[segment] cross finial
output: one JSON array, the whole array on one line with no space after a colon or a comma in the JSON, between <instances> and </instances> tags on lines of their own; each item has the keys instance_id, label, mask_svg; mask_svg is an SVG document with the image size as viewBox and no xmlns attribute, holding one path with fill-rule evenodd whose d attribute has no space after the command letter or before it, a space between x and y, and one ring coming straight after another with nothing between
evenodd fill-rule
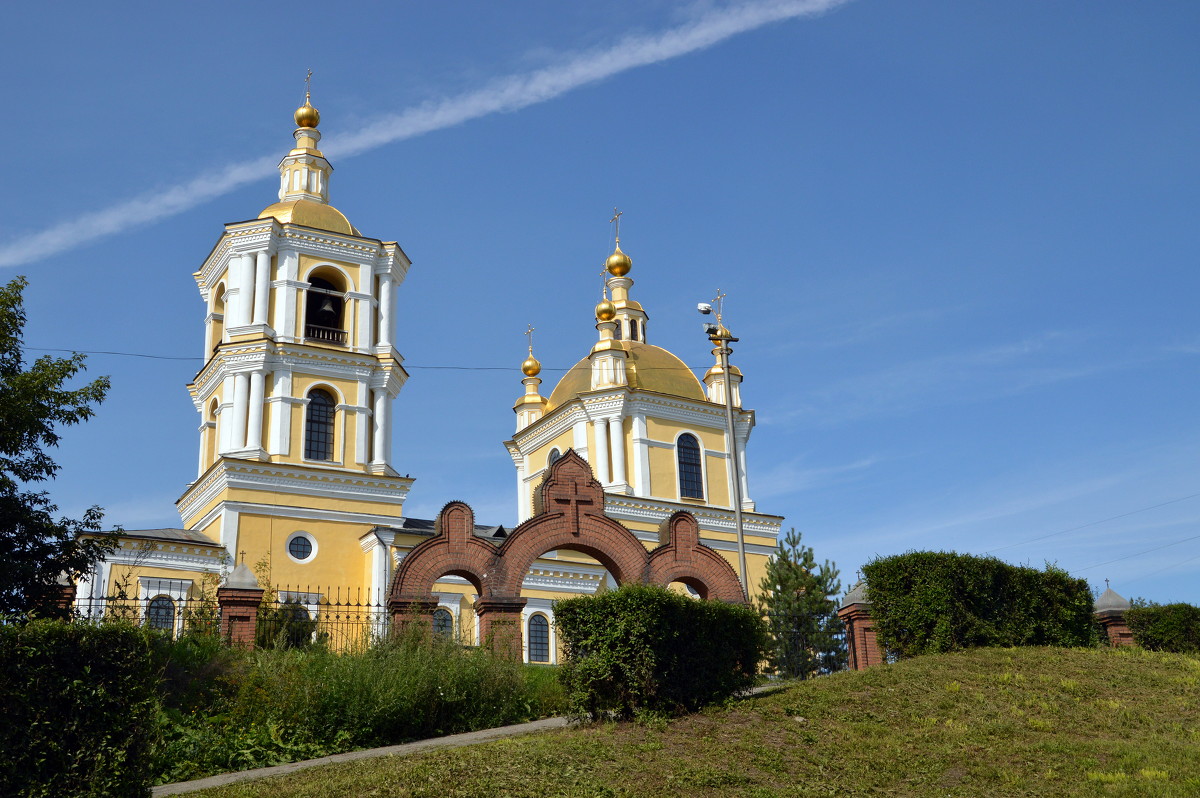
<instances>
[{"instance_id":1,"label":"cross finial","mask_svg":"<svg viewBox=\"0 0 1200 798\"><path fill-rule=\"evenodd\" d=\"M307 74L305 79L306 93L306 102L310 101L311 78L313 73L312 69L308 69Z\"/></svg>"},{"instance_id":2,"label":"cross finial","mask_svg":"<svg viewBox=\"0 0 1200 798\"><path fill-rule=\"evenodd\" d=\"M601 270L600 274L602 278L602 300L608 299L607 288L607 282L608 274L607 266Z\"/></svg>"},{"instance_id":3,"label":"cross finial","mask_svg":"<svg viewBox=\"0 0 1200 798\"><path fill-rule=\"evenodd\" d=\"M529 354L532 355L532 347L533 333L535 329L531 324L527 324L527 329L525 333L528 340Z\"/></svg>"},{"instance_id":4,"label":"cross finial","mask_svg":"<svg viewBox=\"0 0 1200 798\"><path fill-rule=\"evenodd\" d=\"M614 214L610 221L610 223L615 225L615 241L619 246L619 231L620 217L624 214L615 207L614 208Z\"/></svg>"},{"instance_id":5,"label":"cross finial","mask_svg":"<svg viewBox=\"0 0 1200 798\"><path fill-rule=\"evenodd\" d=\"M1106 589L1110 589L1110 582L1108 578L1105 578L1106 588Z\"/></svg>"},{"instance_id":6,"label":"cross finial","mask_svg":"<svg viewBox=\"0 0 1200 798\"><path fill-rule=\"evenodd\" d=\"M243 549L240 553L242 558L241 563L244 564L246 555L248 553L244 550Z\"/></svg>"},{"instance_id":7,"label":"cross finial","mask_svg":"<svg viewBox=\"0 0 1200 798\"><path fill-rule=\"evenodd\" d=\"M726 298L726 294L717 289L717 293L713 301L716 306L718 324L722 323L723 299Z\"/></svg>"}]
</instances>

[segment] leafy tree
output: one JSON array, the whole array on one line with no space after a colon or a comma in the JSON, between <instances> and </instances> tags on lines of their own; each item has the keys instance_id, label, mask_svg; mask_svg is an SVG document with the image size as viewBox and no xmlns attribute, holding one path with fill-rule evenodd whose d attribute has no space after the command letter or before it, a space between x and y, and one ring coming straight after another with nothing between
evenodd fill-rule
<instances>
[{"instance_id":1,"label":"leafy tree","mask_svg":"<svg viewBox=\"0 0 1200 798\"><path fill-rule=\"evenodd\" d=\"M816 564L813 549L801 543L802 535L793 528L785 537L777 553L768 561L766 575L760 585L760 604L767 621L771 644L768 663L776 673L791 678L803 678L844 668L846 656L841 624L837 612L841 587L836 566L827 560L820 567Z\"/></svg>"},{"instance_id":2,"label":"leafy tree","mask_svg":"<svg viewBox=\"0 0 1200 798\"><path fill-rule=\"evenodd\" d=\"M116 533L101 533L102 511L96 506L85 511L82 519L54 518L57 508L43 491L28 490L28 484L52 480L59 468L47 451L59 442L58 428L79 423L91 417L108 390L109 382L104 376L74 390L63 387L84 368L84 356L76 353L66 358L43 356L27 367L24 361L22 333L26 319L22 296L27 280L21 276L0 287L0 613L51 612L59 592L57 581L62 573L75 580L115 546Z\"/></svg>"}]
</instances>

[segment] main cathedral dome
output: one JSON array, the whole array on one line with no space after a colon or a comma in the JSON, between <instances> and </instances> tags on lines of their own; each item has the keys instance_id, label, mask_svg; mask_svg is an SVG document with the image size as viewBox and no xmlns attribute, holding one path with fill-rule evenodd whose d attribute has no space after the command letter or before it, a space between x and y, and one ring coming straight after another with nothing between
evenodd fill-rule
<instances>
[{"instance_id":1,"label":"main cathedral dome","mask_svg":"<svg viewBox=\"0 0 1200 798\"><path fill-rule=\"evenodd\" d=\"M706 401L704 389L689 367L679 358L667 350L650 344L634 341L620 341L619 346L627 353L626 372L629 388L700 401ZM550 395L546 411L560 406L576 398L582 393L591 390L591 357L584 357L563 376Z\"/></svg>"}]
</instances>

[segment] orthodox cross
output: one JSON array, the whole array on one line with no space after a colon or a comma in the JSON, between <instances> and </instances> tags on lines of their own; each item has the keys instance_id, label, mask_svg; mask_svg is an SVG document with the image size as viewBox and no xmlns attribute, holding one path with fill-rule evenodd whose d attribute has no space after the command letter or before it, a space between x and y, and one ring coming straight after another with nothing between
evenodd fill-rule
<instances>
[{"instance_id":1,"label":"orthodox cross","mask_svg":"<svg viewBox=\"0 0 1200 798\"><path fill-rule=\"evenodd\" d=\"M244 565L245 557L247 553L244 549L240 552L241 556L242 560L241 561Z\"/></svg>"},{"instance_id":2,"label":"orthodox cross","mask_svg":"<svg viewBox=\"0 0 1200 798\"><path fill-rule=\"evenodd\" d=\"M311 69L309 69L306 76L305 80L306 92L306 102L310 100L311 79L313 72Z\"/></svg>"},{"instance_id":3,"label":"orthodox cross","mask_svg":"<svg viewBox=\"0 0 1200 798\"><path fill-rule=\"evenodd\" d=\"M602 278L602 300L608 298L607 289L607 280L608 276L607 265L606 267L601 269L600 275Z\"/></svg>"},{"instance_id":4,"label":"orthodox cross","mask_svg":"<svg viewBox=\"0 0 1200 798\"><path fill-rule=\"evenodd\" d=\"M576 480L573 479L569 482L571 490L570 494L563 496L554 498L555 504L569 506L572 508L574 519L572 534L576 536L580 536L580 507L593 504L593 500L584 497ZM565 507L563 512L566 512Z\"/></svg>"},{"instance_id":5,"label":"orthodox cross","mask_svg":"<svg viewBox=\"0 0 1200 798\"><path fill-rule=\"evenodd\" d=\"M529 354L532 355L532 347L533 333L535 330L530 323L525 333L527 337L528 341L529 350Z\"/></svg>"},{"instance_id":6,"label":"orthodox cross","mask_svg":"<svg viewBox=\"0 0 1200 798\"><path fill-rule=\"evenodd\" d=\"M615 206L614 209L614 215L609 222L615 225L615 239L617 244L619 244L619 221L620 217L624 213L619 211Z\"/></svg>"},{"instance_id":7,"label":"orthodox cross","mask_svg":"<svg viewBox=\"0 0 1200 798\"><path fill-rule=\"evenodd\" d=\"M718 289L717 289L717 293L713 301L716 306L717 319L719 325L722 321L723 300L727 295Z\"/></svg>"},{"instance_id":8,"label":"orthodox cross","mask_svg":"<svg viewBox=\"0 0 1200 798\"><path fill-rule=\"evenodd\" d=\"M1106 585L1106 589L1110 589L1110 585L1109 580L1107 577L1105 580Z\"/></svg>"}]
</instances>

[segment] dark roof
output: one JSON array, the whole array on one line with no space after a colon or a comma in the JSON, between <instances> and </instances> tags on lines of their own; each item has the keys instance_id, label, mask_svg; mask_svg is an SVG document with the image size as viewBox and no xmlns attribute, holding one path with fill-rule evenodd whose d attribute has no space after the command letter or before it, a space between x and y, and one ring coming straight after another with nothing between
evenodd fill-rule
<instances>
[{"instance_id":1,"label":"dark roof","mask_svg":"<svg viewBox=\"0 0 1200 798\"><path fill-rule=\"evenodd\" d=\"M124 537L193 543L220 548L220 544L203 534L193 530L174 528L165 528L163 529L123 530L120 534Z\"/></svg>"},{"instance_id":2,"label":"dark roof","mask_svg":"<svg viewBox=\"0 0 1200 798\"><path fill-rule=\"evenodd\" d=\"M399 524L395 525L375 527L378 529L389 529L398 533L412 534L432 537L435 533L435 521L431 519L419 519L402 517ZM477 524L473 527L475 536L491 541L498 542L504 540L509 534L503 525L490 526Z\"/></svg>"}]
</instances>

